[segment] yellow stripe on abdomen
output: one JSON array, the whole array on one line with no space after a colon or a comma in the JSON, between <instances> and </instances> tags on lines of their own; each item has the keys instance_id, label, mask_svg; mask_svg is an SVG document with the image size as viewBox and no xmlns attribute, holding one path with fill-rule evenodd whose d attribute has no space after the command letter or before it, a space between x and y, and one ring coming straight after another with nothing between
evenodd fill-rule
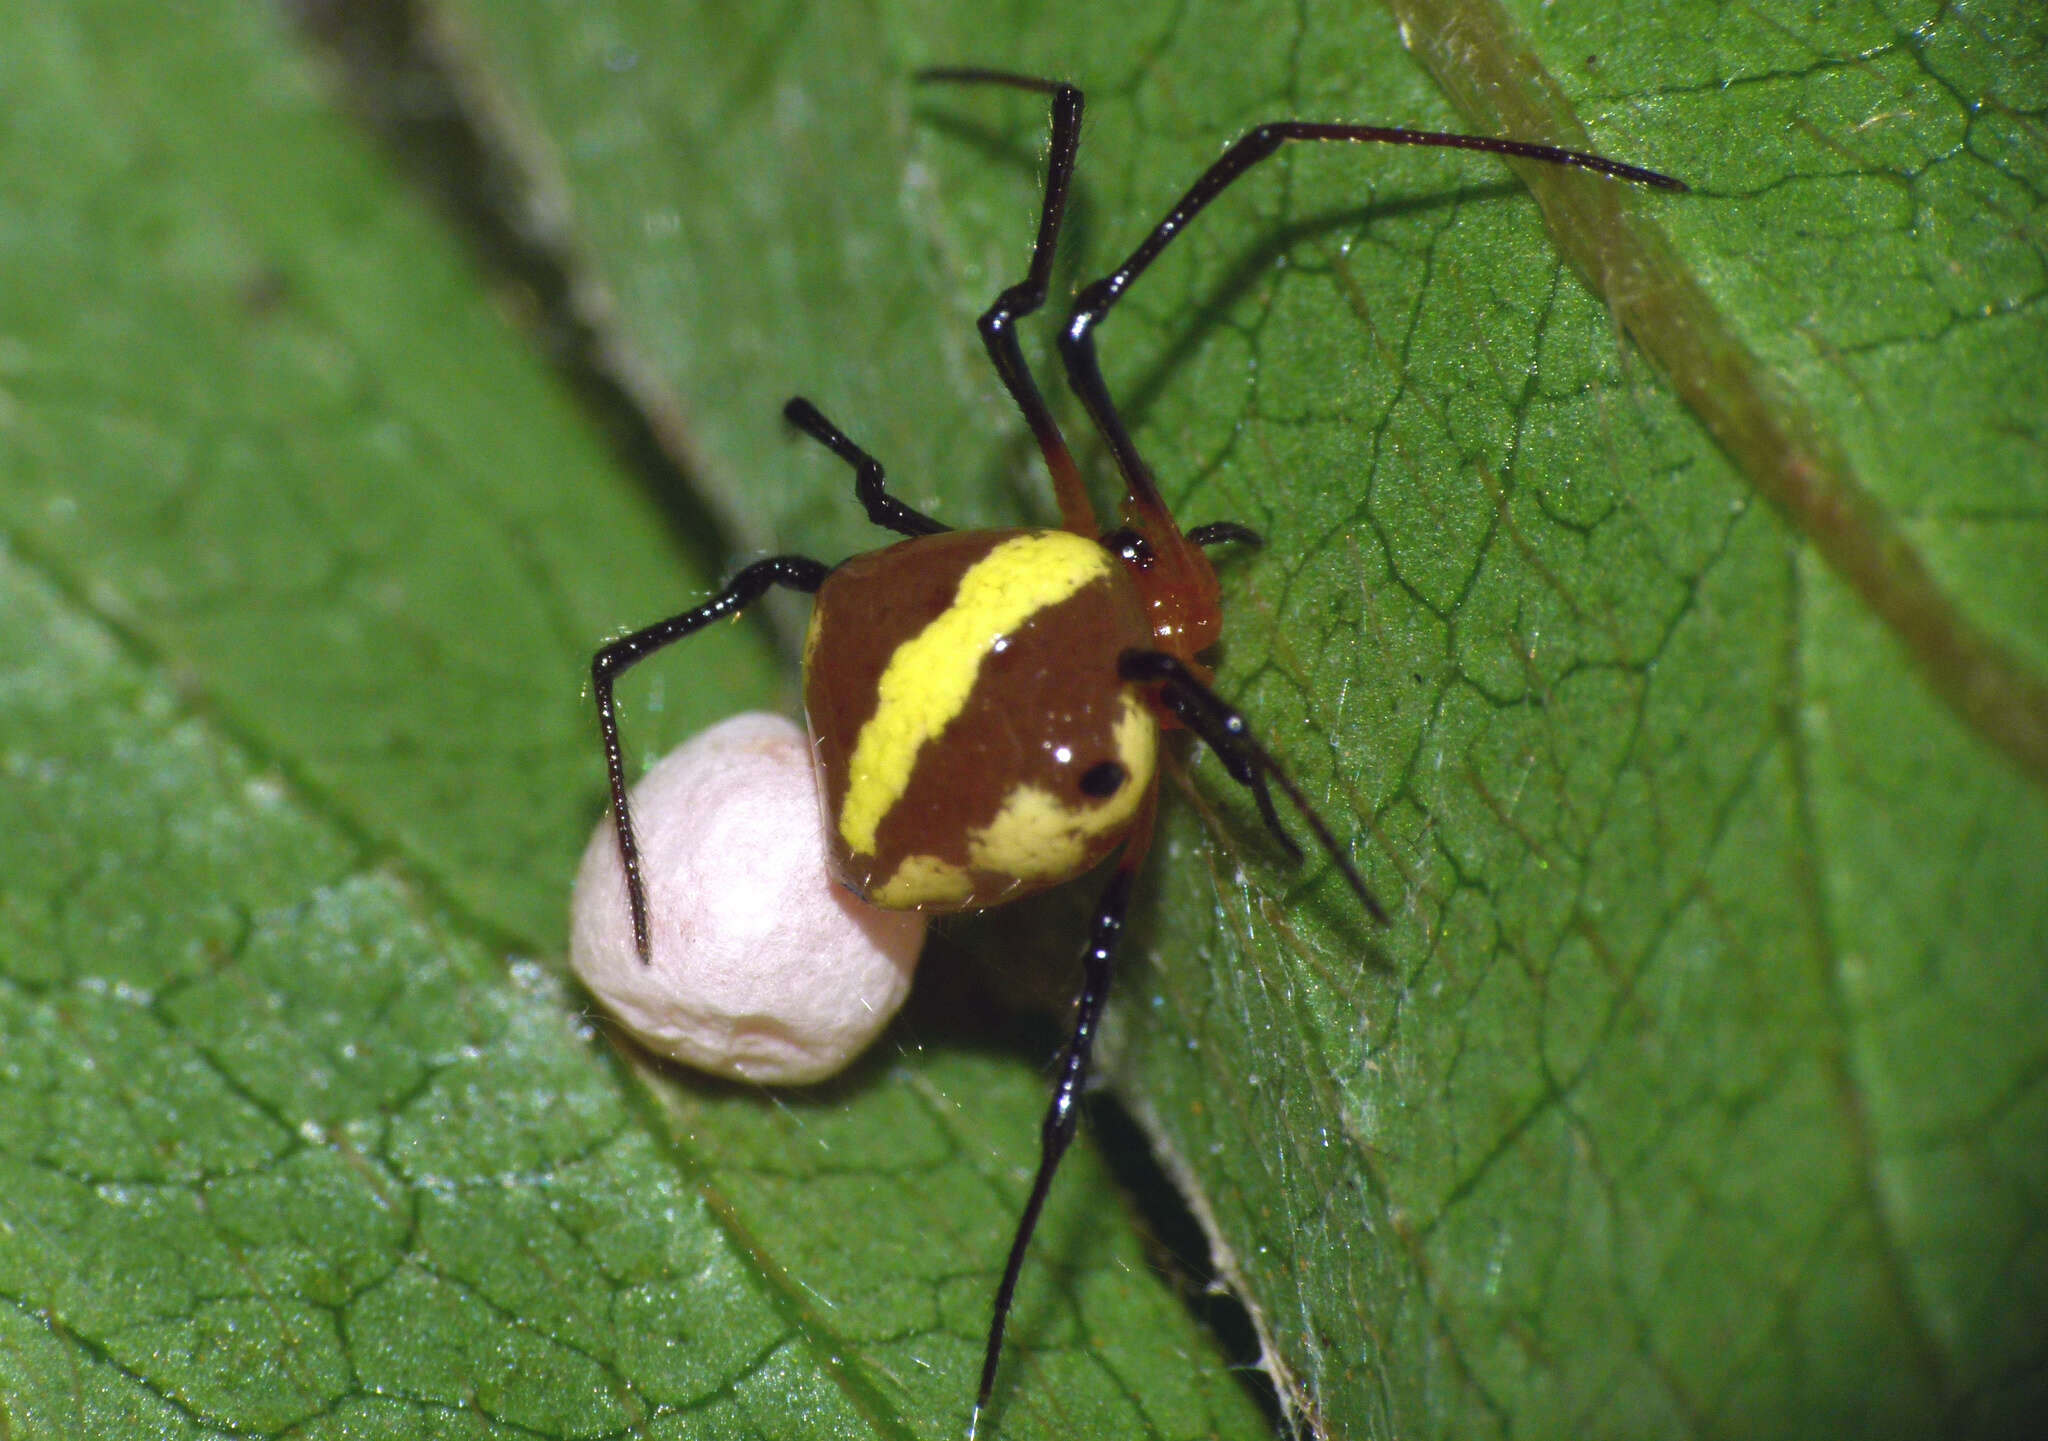
<instances>
[{"instance_id":1,"label":"yellow stripe on abdomen","mask_svg":"<svg viewBox=\"0 0 2048 1441\"><path fill-rule=\"evenodd\" d=\"M1017 536L998 545L962 575L952 605L892 654L879 680L876 710L861 729L848 765L848 788L838 819L841 836L853 854L873 854L880 824L906 791L922 747L962 711L972 693L981 663L993 645L1041 610L1063 602L1109 572L1110 558L1098 542L1070 532L1048 531Z\"/></svg>"},{"instance_id":2,"label":"yellow stripe on abdomen","mask_svg":"<svg viewBox=\"0 0 2048 1441\"><path fill-rule=\"evenodd\" d=\"M1077 803L1029 782L1012 788L990 824L969 833L969 857L977 868L1036 885L1062 880L1084 869L1104 837L1127 830L1150 787L1156 768L1157 724L1132 693L1125 691L1115 734L1118 758L1125 775L1123 786L1110 797Z\"/></svg>"}]
</instances>

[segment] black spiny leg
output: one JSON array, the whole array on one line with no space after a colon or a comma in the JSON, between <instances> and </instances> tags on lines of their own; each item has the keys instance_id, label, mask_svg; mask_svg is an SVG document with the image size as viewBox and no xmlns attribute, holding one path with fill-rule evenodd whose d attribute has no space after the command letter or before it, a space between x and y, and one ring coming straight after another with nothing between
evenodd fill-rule
<instances>
[{"instance_id":1,"label":"black spiny leg","mask_svg":"<svg viewBox=\"0 0 2048 1441\"><path fill-rule=\"evenodd\" d=\"M733 616L776 584L814 594L829 573L829 566L801 556L782 556L759 561L741 570L716 597L700 606L606 644L592 659L592 678L605 753L616 834L627 885L636 950L643 964L649 962L650 950L646 895L629 811L613 692L617 677L645 657L721 618Z\"/></svg>"},{"instance_id":2,"label":"black spiny leg","mask_svg":"<svg viewBox=\"0 0 2048 1441\"><path fill-rule=\"evenodd\" d=\"M1130 683L1158 685L1160 701L1191 731L1214 751L1232 777L1251 791L1268 828L1291 859L1299 860L1301 851L1280 823L1266 783L1275 784L1309 825L1316 838L1376 922L1388 924L1388 916L1330 830L1275 757L1252 736L1242 716L1197 677L1178 658L1163 652L1131 650L1119 657L1119 674Z\"/></svg>"},{"instance_id":3,"label":"black spiny leg","mask_svg":"<svg viewBox=\"0 0 2048 1441\"><path fill-rule=\"evenodd\" d=\"M1197 545L1204 547L1221 544L1243 544L1256 549L1263 546L1263 539L1259 533L1238 522L1222 521L1196 526L1187 532L1187 538Z\"/></svg>"},{"instance_id":4,"label":"black spiny leg","mask_svg":"<svg viewBox=\"0 0 2048 1441\"><path fill-rule=\"evenodd\" d=\"M1084 979L1077 1001L1074 1028L1062 1057L1053 1096L1042 1125L1040 1164L1015 1234L995 1300L982 1371L968 1433L972 1441L991 1399L1003 1345L1007 1318L1029 1244L1061 1160L1077 1131L1082 1094L1089 1074L1093 1048L1112 979L1115 952L1120 937L1134 877L1149 847L1154 799L1148 798L1097 907L1089 944L1083 956Z\"/></svg>"},{"instance_id":5,"label":"black spiny leg","mask_svg":"<svg viewBox=\"0 0 2048 1441\"><path fill-rule=\"evenodd\" d=\"M872 523L907 537L944 533L950 529L889 494L885 488L883 467L872 456L837 429L811 402L800 396L787 401L783 415L792 424L827 447L855 470L856 494Z\"/></svg>"},{"instance_id":6,"label":"black spiny leg","mask_svg":"<svg viewBox=\"0 0 2048 1441\"><path fill-rule=\"evenodd\" d=\"M1095 351L1094 330L1136 280L1209 203L1260 162L1292 142L1378 143L1473 151L1579 169L1612 179L1680 193L1689 189L1683 182L1656 172L1586 153L1548 145L1500 138L1372 126L1287 120L1261 125L1240 138L1202 174L1117 270L1082 289L1060 336L1060 349L1070 383L1110 448L1130 490L1127 514L1166 518L1167 509L1108 391Z\"/></svg>"},{"instance_id":7,"label":"black spiny leg","mask_svg":"<svg viewBox=\"0 0 2048 1441\"><path fill-rule=\"evenodd\" d=\"M1051 136L1039 226L1025 279L1003 290L978 322L990 361L1030 427L1051 473L1064 526L1080 534L1096 535L1097 525L1077 465L1027 365L1016 334L1015 321L1040 309L1047 297L1064 211L1076 160L1084 104L1082 92L1072 85L1047 79L982 68L944 68L921 71L916 78L925 82L988 84L1048 94L1051 98Z\"/></svg>"}]
</instances>

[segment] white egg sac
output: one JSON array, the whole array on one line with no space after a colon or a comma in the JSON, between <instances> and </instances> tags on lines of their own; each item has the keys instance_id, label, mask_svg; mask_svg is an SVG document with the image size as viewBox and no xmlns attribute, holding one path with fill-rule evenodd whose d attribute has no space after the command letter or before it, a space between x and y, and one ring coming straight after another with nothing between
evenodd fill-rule
<instances>
[{"instance_id":1,"label":"white egg sac","mask_svg":"<svg viewBox=\"0 0 2048 1441\"><path fill-rule=\"evenodd\" d=\"M849 1065L895 1015L906 995L927 924L921 915L873 908L834 881L829 866L826 834L805 732L782 716L750 712L719 723L662 759L632 790L630 804L648 898L651 958L644 964L635 951L625 885L612 818L603 816L583 856L572 898L571 963L586 987L623 1026L650 1049L712 1074L764 1083L797 1084L822 1080Z\"/></svg>"}]
</instances>

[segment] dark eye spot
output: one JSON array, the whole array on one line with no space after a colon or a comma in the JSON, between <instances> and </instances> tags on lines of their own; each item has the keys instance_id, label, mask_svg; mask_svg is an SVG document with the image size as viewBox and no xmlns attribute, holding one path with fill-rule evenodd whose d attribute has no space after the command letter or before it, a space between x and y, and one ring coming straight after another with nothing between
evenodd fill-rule
<instances>
[{"instance_id":1,"label":"dark eye spot","mask_svg":"<svg viewBox=\"0 0 2048 1441\"><path fill-rule=\"evenodd\" d=\"M1100 539L1103 547L1138 570L1149 570L1154 563L1154 554L1148 541L1135 530L1124 528L1106 534Z\"/></svg>"},{"instance_id":2,"label":"dark eye spot","mask_svg":"<svg viewBox=\"0 0 2048 1441\"><path fill-rule=\"evenodd\" d=\"M1127 777L1126 769L1116 761L1103 761L1089 768L1079 779L1079 787L1083 794L1093 799L1106 799L1116 793L1123 785Z\"/></svg>"}]
</instances>

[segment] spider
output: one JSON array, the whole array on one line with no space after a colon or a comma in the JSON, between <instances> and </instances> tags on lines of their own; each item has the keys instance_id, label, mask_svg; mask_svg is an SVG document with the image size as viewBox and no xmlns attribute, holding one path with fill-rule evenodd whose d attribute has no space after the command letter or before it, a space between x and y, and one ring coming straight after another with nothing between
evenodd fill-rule
<instances>
[{"instance_id":1,"label":"spider","mask_svg":"<svg viewBox=\"0 0 2048 1441\"><path fill-rule=\"evenodd\" d=\"M1183 529L1170 513L1109 392L1097 362L1094 331L1140 276L1207 205L1250 169L1291 142L1367 142L1467 150L1554 164L1675 192L1688 188L1670 177L1582 152L1499 138L1286 119L1249 130L1203 173L1118 268L1080 291L1057 342L1067 379L1110 452L1125 488L1118 524L1101 525L1069 447L1022 354L1015 323L1044 305L1078 150L1084 95L1069 83L978 67L921 71L919 81L1009 87L1049 96L1052 134L1037 233L1024 279L1002 291L978 322L992 366L1032 432L1051 477L1061 526L956 532L889 493L881 465L801 396L786 403L785 418L847 464L869 519L902 539L832 565L790 554L744 566L712 600L604 645L591 663L617 842L639 960L650 956L647 896L628 801L613 694L615 680L636 662L782 586L815 596L802 657L810 743L838 881L879 907L943 914L986 909L1078 877L1115 854L1082 957L1082 983L1042 1129L1041 1156L997 1289L967 1435L975 1436L995 1390L1008 1315L1032 1234L1075 1130L1132 888L1154 833L1160 730L1189 730L1251 794L1265 826L1291 861L1302 859L1273 802L1278 789L1376 924L1389 918L1324 820L1236 710L1213 690L1201 657L1220 637L1220 590L1208 549L1260 544L1254 531L1228 520Z\"/></svg>"}]
</instances>

